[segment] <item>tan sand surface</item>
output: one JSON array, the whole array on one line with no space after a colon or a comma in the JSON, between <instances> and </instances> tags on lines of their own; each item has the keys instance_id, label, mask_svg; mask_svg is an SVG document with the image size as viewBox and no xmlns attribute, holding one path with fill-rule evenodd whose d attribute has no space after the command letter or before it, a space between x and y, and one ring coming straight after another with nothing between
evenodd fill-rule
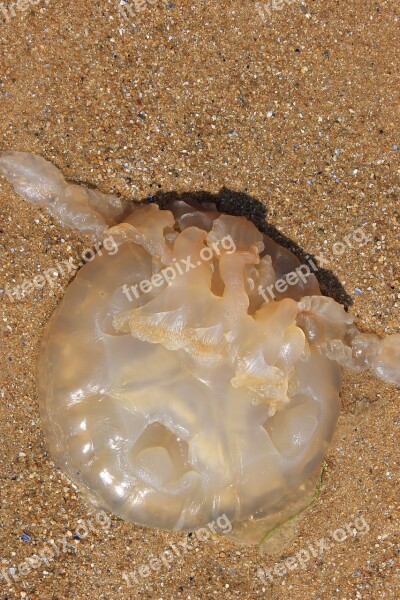
<instances>
[{"instance_id":1,"label":"tan sand surface","mask_svg":"<svg viewBox=\"0 0 400 600\"><path fill-rule=\"evenodd\" d=\"M399 213L400 173L399 48L400 6L397 1L325 0L263 3L264 21L252 0L140 1L140 12L131 0L132 16L125 20L118 10L119 1L17 0L13 9L0 5L0 148L38 153L58 166L67 178L139 201L156 192L218 191L223 185L268 203L270 223L302 249L317 256L324 250L330 268L354 303L350 309L363 330L381 334L399 332ZM42 331L68 284L67 276L12 303L3 291L7 283L11 288L71 257L78 258L90 242L52 220L46 212L24 203L2 176L0 183L0 376L0 599L24 598L33 600L141 598L162 599L374 599L399 598L399 427L399 391L365 374L344 373L342 434L330 452L320 498L301 521L296 536L276 556L262 556L257 548L240 546L221 536L198 543L157 571L148 568L149 561L173 545L186 540L193 546L195 537L146 529L113 519L109 527L98 523L76 488L61 474L48 455L39 420L34 374ZM369 244L336 246L360 226L373 238ZM52 545L55 555L35 568L27 568L26 559ZM83 539L73 539L80 521L93 526ZM363 530L352 527L356 518L368 525ZM304 562L296 566L289 559L298 555ZM336 532L350 523L344 538ZM373 408L354 417L364 405ZM264 573L264 583L257 574L260 567Z\"/></svg>"}]
</instances>

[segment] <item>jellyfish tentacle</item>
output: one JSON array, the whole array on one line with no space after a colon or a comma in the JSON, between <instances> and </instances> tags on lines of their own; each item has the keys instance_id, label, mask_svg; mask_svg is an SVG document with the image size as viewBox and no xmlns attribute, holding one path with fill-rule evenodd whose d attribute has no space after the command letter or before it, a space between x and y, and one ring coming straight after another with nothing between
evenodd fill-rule
<instances>
[{"instance_id":1,"label":"jellyfish tentacle","mask_svg":"<svg viewBox=\"0 0 400 600\"><path fill-rule=\"evenodd\" d=\"M65 225L81 231L96 240L102 240L110 227L122 221L130 207L115 196L104 194L96 190L92 190L83 186L67 182L58 168L43 158L26 152L19 152L7 151L0 154L0 170L13 185L16 192L26 200L35 204L45 206L51 215Z\"/></svg>"},{"instance_id":2,"label":"jellyfish tentacle","mask_svg":"<svg viewBox=\"0 0 400 600\"><path fill-rule=\"evenodd\" d=\"M349 368L359 372L369 369L378 377L387 382L400 386L400 334L394 334L386 336L381 339L374 334L360 332L353 322L354 318L345 311L343 307L330 298L321 296L306 296L298 304L298 310L297 323L303 330L308 340L316 345L317 350L325 357L338 362L340 366Z\"/></svg>"}]
</instances>

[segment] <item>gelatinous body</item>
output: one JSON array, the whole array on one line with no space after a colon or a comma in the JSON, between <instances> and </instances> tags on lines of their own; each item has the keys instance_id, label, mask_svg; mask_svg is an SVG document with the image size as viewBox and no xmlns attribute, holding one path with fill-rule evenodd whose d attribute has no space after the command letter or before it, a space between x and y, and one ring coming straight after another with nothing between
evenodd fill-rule
<instances>
[{"instance_id":1,"label":"gelatinous body","mask_svg":"<svg viewBox=\"0 0 400 600\"><path fill-rule=\"evenodd\" d=\"M119 199L67 184L57 169L42 159L21 153L2 153L0 167L25 198L48 205L53 215L100 240L107 234L119 248L113 255L104 253L80 269L50 321L43 342L38 377L39 399L44 427L53 456L68 475L99 504L127 520L163 529L192 530L226 513L241 538L255 542L266 528L289 516L294 507L306 501L307 483L315 483L337 422L341 384L340 365L362 370L371 367L380 378L400 384L399 334L381 341L376 336L360 333L341 305L321 295L315 275L301 276L300 263L294 255L257 230L246 218L220 214L213 206L202 207L176 200L167 211L154 204L138 205L127 216ZM277 279L295 273L284 292L273 287ZM276 299L269 300L263 292L271 285Z\"/></svg>"}]
</instances>

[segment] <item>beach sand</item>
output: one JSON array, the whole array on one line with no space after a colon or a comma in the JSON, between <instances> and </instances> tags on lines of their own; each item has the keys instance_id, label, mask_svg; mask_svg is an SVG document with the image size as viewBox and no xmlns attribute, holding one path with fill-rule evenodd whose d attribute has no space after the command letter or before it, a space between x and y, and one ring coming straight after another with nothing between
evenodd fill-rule
<instances>
[{"instance_id":1,"label":"beach sand","mask_svg":"<svg viewBox=\"0 0 400 600\"><path fill-rule=\"evenodd\" d=\"M399 331L399 238L400 132L399 5L394 2L279 2L264 7L264 21L252 1L203 0L145 3L126 20L118 11L118 0L81 3L44 0L6 12L8 20L0 19L1 52L0 101L1 149L38 153L59 167L67 178L138 202L157 192L217 191L223 187L250 195L268 206L270 224L305 252L318 256L322 251L353 304L350 308L360 329L382 335ZM0 399L0 598L60 599L113 598L189 599L233 598L315 599L399 598L399 394L395 387L377 380L368 373L344 373L340 435L327 456L327 468L320 496L298 525L297 533L284 549L273 556L261 555L258 548L237 545L222 535L199 543L156 571L142 568L173 544L187 540L192 546L194 537L151 530L113 519L109 527L99 525L78 490L60 472L49 457L40 424L34 376L40 341L45 326L68 286L68 274L14 302L1 293ZM17 286L68 258L78 258L91 241L62 227L43 210L23 202L2 176L0 182L0 288ZM23 574L26 559L52 544L55 556ZM73 539L80 520L95 523L84 539ZM361 225L372 241L362 245L348 242ZM289 569L280 563L297 555L304 558L302 563ZM345 536L336 532L357 519L369 526L345 529ZM324 537L330 548L317 544Z\"/></svg>"}]
</instances>

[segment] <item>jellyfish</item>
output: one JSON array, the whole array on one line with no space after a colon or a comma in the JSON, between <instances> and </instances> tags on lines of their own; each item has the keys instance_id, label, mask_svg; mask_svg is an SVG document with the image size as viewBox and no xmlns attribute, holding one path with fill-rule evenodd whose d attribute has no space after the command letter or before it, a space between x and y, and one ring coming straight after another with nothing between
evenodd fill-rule
<instances>
[{"instance_id":1,"label":"jellyfish","mask_svg":"<svg viewBox=\"0 0 400 600\"><path fill-rule=\"evenodd\" d=\"M262 232L247 217L225 214L213 203L176 199L165 209L154 203L130 204L114 196L67 182L55 166L38 156L20 152L3 152L0 157L0 169L22 198L43 207L62 224L90 237L99 251L105 239L112 239L116 252L99 252L78 271L47 325L41 345L37 384L42 425L53 459L94 506L101 507L132 523L166 530L189 531L203 526L223 514L232 522L232 535L237 541L254 544L308 506L320 479L323 462L334 436L340 410L341 368L346 367L360 372L368 369L384 381L400 386L400 333L382 338L357 330L353 316L332 298L322 295L315 273L307 272L294 254Z\"/></svg>"}]
</instances>

